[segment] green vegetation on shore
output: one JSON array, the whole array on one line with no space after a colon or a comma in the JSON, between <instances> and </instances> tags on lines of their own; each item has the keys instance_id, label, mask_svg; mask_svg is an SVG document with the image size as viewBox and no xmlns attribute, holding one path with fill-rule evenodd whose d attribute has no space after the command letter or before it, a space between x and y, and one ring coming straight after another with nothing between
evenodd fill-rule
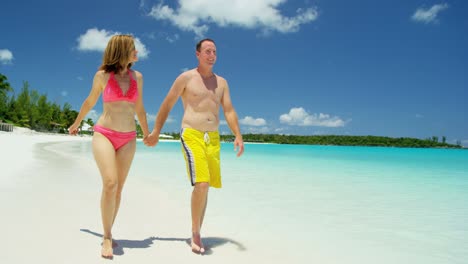
<instances>
[{"instance_id":1,"label":"green vegetation on shore","mask_svg":"<svg viewBox=\"0 0 468 264\"><path fill-rule=\"evenodd\" d=\"M16 126L29 128L38 131L49 131L61 133L65 133L67 128L74 122L78 112L71 109L71 105L66 103L62 106L54 102L50 102L45 94L40 94L35 90L30 90L28 82L24 82L21 92L15 94L14 90L7 81L7 79L4 75L0 74L0 118L3 122L13 124ZM12 95L8 96L10 92Z\"/></svg>"},{"instance_id":2,"label":"green vegetation on shore","mask_svg":"<svg viewBox=\"0 0 468 264\"><path fill-rule=\"evenodd\" d=\"M16 126L25 127L38 131L43 132L68 133L67 129L74 121L78 115L78 111L72 110L70 104L66 103L62 106L54 102L50 102L45 94L41 95L35 90L30 90L28 82L24 82L21 92L15 96L14 90L7 81L7 77L0 73L0 121L12 124ZM426 139L408 138L397 138L373 136L319 135L310 136L290 135L265 134L244 134L243 138L245 142L288 144L330 145L349 146L372 146L395 147L439 148L462 148L460 141L456 145L446 143L446 139L444 135L439 142L439 138L436 135ZM90 128L95 124L91 118L82 121L81 125L87 124ZM231 135L221 135L222 141L233 141L234 137ZM179 133L164 133L173 136L175 140L180 138ZM143 135L140 127L137 122L137 131L139 138ZM93 133L88 131L83 131L83 133ZM14 95L9 96L10 92Z\"/></svg>"},{"instance_id":3,"label":"green vegetation on shore","mask_svg":"<svg viewBox=\"0 0 468 264\"><path fill-rule=\"evenodd\" d=\"M435 136L427 139L407 138L396 138L376 136L357 136L335 135L315 135L311 136L291 135L267 134L243 134L243 138L244 142L257 143L294 144L313 145L325 145L348 146L370 146L393 147L424 148L462 148L461 143L456 145L446 143L446 138L443 136L441 142L439 142L439 138ZM220 135L221 140L227 142L234 141L234 135ZM180 133L163 133L169 135L170 135L175 139L180 139Z\"/></svg>"},{"instance_id":4,"label":"green vegetation on shore","mask_svg":"<svg viewBox=\"0 0 468 264\"><path fill-rule=\"evenodd\" d=\"M409 137L397 138L377 136L358 136L336 135L316 135L310 136L288 135L260 134L246 134L242 136L246 142L263 142L283 144L297 144L320 145L356 146L370 146L393 147L403 147L426 148L461 148L461 144L455 145L446 143L446 138L442 136L442 142L439 142L439 138L435 136L427 139L407 138ZM233 140L232 136L231 139L225 138L228 140Z\"/></svg>"}]
</instances>

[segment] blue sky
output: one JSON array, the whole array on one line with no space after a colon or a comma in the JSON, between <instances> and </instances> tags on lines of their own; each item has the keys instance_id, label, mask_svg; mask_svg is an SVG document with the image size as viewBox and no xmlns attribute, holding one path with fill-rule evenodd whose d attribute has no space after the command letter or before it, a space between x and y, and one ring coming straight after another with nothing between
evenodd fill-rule
<instances>
[{"instance_id":1,"label":"blue sky","mask_svg":"<svg viewBox=\"0 0 468 264\"><path fill-rule=\"evenodd\" d=\"M239 116L242 133L272 133L310 135L330 134L428 138L434 136L447 136L447 142L468 145L468 3L464 0L409 0L401 1L379 0L342 1L276 0L239 0L235 1L213 0L144 1L57 1L8 0L2 2L2 14L0 18L0 73L4 74L18 93L26 80L31 88L48 95L49 100L62 104L68 101L76 111L89 92L94 74L101 62L103 50L109 38L116 33L130 33L136 37L140 58L134 68L144 75L144 103L152 126L159 106L175 78L183 71L197 66L194 48L197 41L203 37L213 38L217 45L218 59L214 71L228 80L234 105ZM179 131L182 114L182 106L179 100L162 131L168 132ZM102 104L100 100L89 116L95 118L102 112ZM223 121L220 127L222 134L230 131Z\"/></svg>"}]
</instances>

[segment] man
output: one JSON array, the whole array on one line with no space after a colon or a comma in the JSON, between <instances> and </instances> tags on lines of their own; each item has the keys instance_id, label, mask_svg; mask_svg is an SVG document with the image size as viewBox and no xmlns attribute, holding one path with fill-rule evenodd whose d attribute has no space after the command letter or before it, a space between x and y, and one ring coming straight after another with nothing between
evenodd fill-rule
<instances>
[{"instance_id":1,"label":"man","mask_svg":"<svg viewBox=\"0 0 468 264\"><path fill-rule=\"evenodd\" d=\"M144 142L153 147L158 143L161 130L170 112L180 96L184 107L184 114L181 126L181 139L182 147L187 166L187 172L193 186L194 186L191 199L192 229L192 239L191 246L193 252L203 254L205 250L201 238L200 232L207 205L208 187L221 188L220 161L220 143L218 130L219 124L219 107L222 106L227 123L235 136L234 145L238 158L244 153L244 146L242 136L240 132L237 115L231 101L228 84L226 80L220 76L213 73L213 67L216 61L216 47L214 41L210 39L203 39L196 46L196 54L198 61L197 68L184 72L177 77L162 104L157 115L153 131Z\"/></svg>"}]
</instances>

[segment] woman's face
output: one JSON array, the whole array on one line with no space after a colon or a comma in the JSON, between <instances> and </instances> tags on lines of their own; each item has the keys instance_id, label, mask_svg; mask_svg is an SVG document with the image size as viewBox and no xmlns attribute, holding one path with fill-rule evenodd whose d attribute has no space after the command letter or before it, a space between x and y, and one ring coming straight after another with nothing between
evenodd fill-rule
<instances>
[{"instance_id":1,"label":"woman's face","mask_svg":"<svg viewBox=\"0 0 468 264\"><path fill-rule=\"evenodd\" d=\"M134 45L133 48L131 52L130 53L130 57L129 55L130 59L129 58L130 63L132 63L138 61L138 57L137 55L138 51L134 48L136 47Z\"/></svg>"}]
</instances>

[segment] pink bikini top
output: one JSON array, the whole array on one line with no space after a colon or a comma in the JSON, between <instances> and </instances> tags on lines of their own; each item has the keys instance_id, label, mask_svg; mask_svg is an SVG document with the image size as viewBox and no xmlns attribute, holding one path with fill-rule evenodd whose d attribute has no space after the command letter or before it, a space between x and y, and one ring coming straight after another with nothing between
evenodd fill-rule
<instances>
[{"instance_id":1,"label":"pink bikini top","mask_svg":"<svg viewBox=\"0 0 468 264\"><path fill-rule=\"evenodd\" d=\"M137 84L136 80L133 77L130 70L127 71L130 77L130 85L126 93L127 94L123 94L122 90L114 76L114 72L110 72L110 76L106 86L103 93L103 102L126 101L135 103L138 97L138 93Z\"/></svg>"}]
</instances>

